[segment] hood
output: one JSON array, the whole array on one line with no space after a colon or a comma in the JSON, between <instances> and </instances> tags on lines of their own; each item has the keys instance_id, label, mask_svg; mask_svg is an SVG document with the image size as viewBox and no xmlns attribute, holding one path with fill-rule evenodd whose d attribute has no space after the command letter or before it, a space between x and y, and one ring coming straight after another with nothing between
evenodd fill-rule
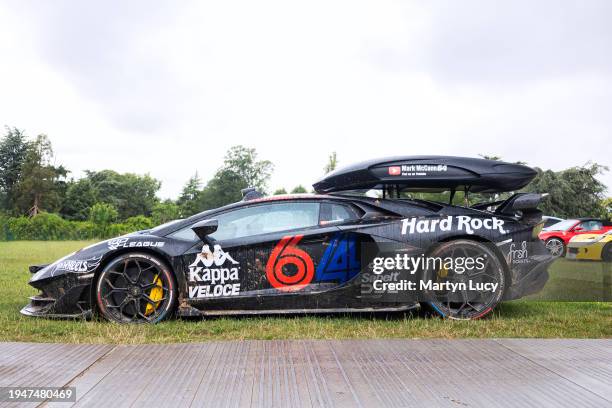
<instances>
[{"instance_id":1,"label":"hood","mask_svg":"<svg viewBox=\"0 0 612 408\"><path fill-rule=\"evenodd\" d=\"M150 248L159 248L164 247L166 239L158 236L146 234L146 231L127 234L122 236L110 239L93 244L71 253L61 258L46 266L30 268L35 272L29 282L32 283L71 273L78 274L86 274L93 273L98 267L104 258L115 251L126 248L131 248L136 249L145 247Z\"/></svg>"}]
</instances>

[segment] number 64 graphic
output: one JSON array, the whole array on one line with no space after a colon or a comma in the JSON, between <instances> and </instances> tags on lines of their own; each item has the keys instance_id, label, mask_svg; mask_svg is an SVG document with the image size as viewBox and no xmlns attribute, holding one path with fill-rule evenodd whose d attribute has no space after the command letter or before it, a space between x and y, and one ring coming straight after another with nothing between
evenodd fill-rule
<instances>
[{"instance_id":1,"label":"number 64 graphic","mask_svg":"<svg viewBox=\"0 0 612 408\"><path fill-rule=\"evenodd\" d=\"M310 284L314 276L314 265L311 257L306 252L296 247L304 235L297 235L283 237L274 248L266 265L266 276L271 285L278 290L290 292L299 290ZM282 270L285 265L294 265L297 270L296 273L289 276Z\"/></svg>"}]
</instances>

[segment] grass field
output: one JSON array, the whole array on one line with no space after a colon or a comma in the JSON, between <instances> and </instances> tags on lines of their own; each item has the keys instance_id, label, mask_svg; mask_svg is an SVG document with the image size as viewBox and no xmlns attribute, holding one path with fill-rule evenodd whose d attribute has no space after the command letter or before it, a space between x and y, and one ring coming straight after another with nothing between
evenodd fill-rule
<instances>
[{"instance_id":1,"label":"grass field","mask_svg":"<svg viewBox=\"0 0 612 408\"><path fill-rule=\"evenodd\" d=\"M488 338L511 337L576 338L612 338L612 304L608 302L579 302L515 301L502 304L491 318L468 322L450 321L418 314L394 314L273 317L241 317L169 321L153 326L120 325L97 321L79 321L38 319L21 316L18 311L27 303L27 297L36 293L27 283L30 275L27 271L27 265L52 261L87 244L86 242L0 242L0 341L64 342L69 343L152 343L185 342L230 339L306 339L373 338L462 338L473 337ZM559 295L575 289L578 281L590 289L587 297L596 299L602 287L598 280L601 276L597 264L585 264L581 279L575 279L577 265L562 261L553 266L551 286L544 289L543 297L558 299Z\"/></svg>"},{"instance_id":2,"label":"grass field","mask_svg":"<svg viewBox=\"0 0 612 408\"><path fill-rule=\"evenodd\" d=\"M588 261L572 261L561 258L556 261L549 270L550 274L550 278L545 287L540 293L529 296L528 300L565 301L612 301L612 264L608 263Z\"/></svg>"}]
</instances>

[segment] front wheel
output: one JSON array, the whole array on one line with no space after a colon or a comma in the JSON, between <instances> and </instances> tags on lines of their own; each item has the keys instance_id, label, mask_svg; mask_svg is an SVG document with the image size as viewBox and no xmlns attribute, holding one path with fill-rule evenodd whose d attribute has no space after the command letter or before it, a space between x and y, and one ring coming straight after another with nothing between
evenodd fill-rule
<instances>
[{"instance_id":1,"label":"front wheel","mask_svg":"<svg viewBox=\"0 0 612 408\"><path fill-rule=\"evenodd\" d=\"M165 264L152 255L141 253L126 253L114 259L106 265L97 280L96 291L97 306L100 313L106 320L122 323L156 323L167 317L172 311L176 302L176 286L172 272Z\"/></svg>"},{"instance_id":2,"label":"front wheel","mask_svg":"<svg viewBox=\"0 0 612 408\"><path fill-rule=\"evenodd\" d=\"M422 279L424 285L430 285L431 289L424 290L422 294L425 308L430 308L445 318L460 320L470 320L482 318L490 313L501 301L506 288L506 274L504 266L494 250L485 244L475 241L462 239L439 244L429 254L427 258L434 260L431 267L423 271ZM456 260L451 264L447 259ZM470 258L474 261L465 261ZM437 259L444 261L438 263Z\"/></svg>"},{"instance_id":3,"label":"front wheel","mask_svg":"<svg viewBox=\"0 0 612 408\"><path fill-rule=\"evenodd\" d=\"M608 242L604 247L602 250L602 260L605 262L612 262L612 242Z\"/></svg>"},{"instance_id":4,"label":"front wheel","mask_svg":"<svg viewBox=\"0 0 612 408\"><path fill-rule=\"evenodd\" d=\"M551 238L546 241L545 245L550 254L556 257L559 257L564 255L565 251L565 247L564 243L561 239L557 238Z\"/></svg>"}]
</instances>

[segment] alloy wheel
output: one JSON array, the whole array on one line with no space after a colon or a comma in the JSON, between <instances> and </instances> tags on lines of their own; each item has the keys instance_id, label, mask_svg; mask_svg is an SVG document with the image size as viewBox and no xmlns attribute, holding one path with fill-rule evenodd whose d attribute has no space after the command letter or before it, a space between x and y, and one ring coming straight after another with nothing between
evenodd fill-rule
<instances>
[{"instance_id":1,"label":"alloy wheel","mask_svg":"<svg viewBox=\"0 0 612 408\"><path fill-rule=\"evenodd\" d=\"M423 295L433 309L443 317L460 320L469 320L481 318L490 313L501 300L506 286L506 277L503 265L495 252L482 243L466 240L458 240L441 244L429 254L430 258L449 259L465 258L481 259L481 267L459 272L457 268L438 267L424 271L423 279L439 284L444 283L461 284L461 290L448 290L448 289L424 291ZM493 288L495 284L495 289L487 290L477 290L469 288L479 286Z\"/></svg>"},{"instance_id":2,"label":"alloy wheel","mask_svg":"<svg viewBox=\"0 0 612 408\"><path fill-rule=\"evenodd\" d=\"M562 256L564 251L564 245L562 241L560 239L556 238L552 238L547 241L545 245L550 254L557 257Z\"/></svg>"},{"instance_id":3,"label":"alloy wheel","mask_svg":"<svg viewBox=\"0 0 612 408\"><path fill-rule=\"evenodd\" d=\"M154 323L163 319L168 313L172 307L176 296L173 279L170 272L166 266L154 257L143 254L127 254L114 260L105 267L98 280L97 291L97 301L101 314L108 320L124 323Z\"/></svg>"}]
</instances>

